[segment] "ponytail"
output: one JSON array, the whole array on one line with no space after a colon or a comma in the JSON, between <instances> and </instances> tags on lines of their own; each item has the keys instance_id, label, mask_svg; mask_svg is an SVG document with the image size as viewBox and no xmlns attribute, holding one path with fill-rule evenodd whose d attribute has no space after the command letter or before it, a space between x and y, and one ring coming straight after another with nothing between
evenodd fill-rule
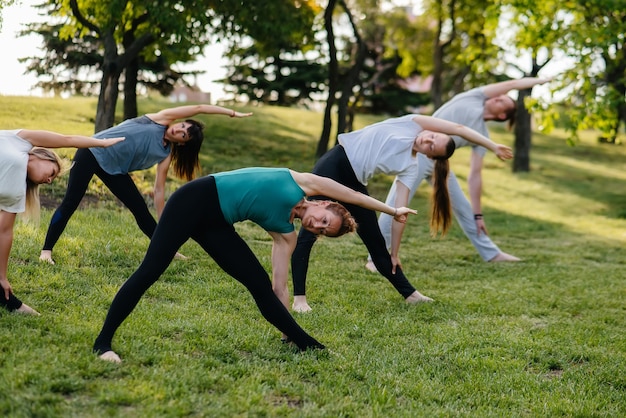
<instances>
[{"instance_id":1,"label":"ponytail","mask_svg":"<svg viewBox=\"0 0 626 418\"><path fill-rule=\"evenodd\" d=\"M431 205L430 228L431 236L436 237L440 231L443 237L446 234L451 224L452 212L447 180L449 172L449 163L448 159L453 155L456 147L454 142L451 137L446 145L446 155L433 158L434 162L433 181L433 189L431 197Z\"/></svg>"},{"instance_id":2,"label":"ponytail","mask_svg":"<svg viewBox=\"0 0 626 418\"><path fill-rule=\"evenodd\" d=\"M433 178L433 189L431 199L431 207L430 228L431 236L436 237L440 231L443 237L446 234L451 224L451 213L452 213L447 181L449 170L449 161L446 159L435 160Z\"/></svg>"}]
</instances>

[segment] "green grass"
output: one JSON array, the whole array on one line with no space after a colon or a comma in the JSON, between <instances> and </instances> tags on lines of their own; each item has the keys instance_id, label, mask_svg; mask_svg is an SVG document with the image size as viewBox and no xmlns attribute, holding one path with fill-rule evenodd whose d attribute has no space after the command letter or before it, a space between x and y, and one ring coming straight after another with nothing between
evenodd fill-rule
<instances>
[{"instance_id":1,"label":"green grass","mask_svg":"<svg viewBox=\"0 0 626 418\"><path fill-rule=\"evenodd\" d=\"M126 209L119 208L104 188L92 181L90 204L75 214L55 250L56 267L40 264L37 259L51 211L44 210L40 226L17 224L8 275L18 296L42 313L41 317L24 317L0 311L0 415L11 417L208 417L255 416L332 417L614 417L626 416L626 288L624 278L626 263L626 148L596 144L592 132L575 147L566 146L563 134L533 136L532 172L513 175L508 164L490 155L485 159L483 210L490 233L500 248L524 259L518 264L484 264L456 224L445 238L430 239L426 218L429 187L422 186L411 205L420 211L408 224L401 253L404 269L417 289L435 299L436 303L409 307L382 277L364 270L366 251L356 236L321 240L313 251L307 293L314 312L294 315L300 324L329 348L326 352L297 353L279 342L279 333L261 317L247 291L224 273L191 241L180 250L191 259L174 262L118 331L113 345L125 361L121 366L98 361L90 350L116 290L139 264L148 244ZM304 171L311 169L323 115L300 109L253 108L255 117L241 120L208 116L202 160L204 173L253 165L285 166ZM94 99L0 98L2 128L22 127L91 134ZM271 242L268 235L250 222L236 226L269 270ZM462 148L450 163L464 185L468 170L469 151ZM392 178L380 176L370 183L371 194L383 199ZM134 177L144 192L150 191L155 172L148 170ZM52 201L63 193L63 180L43 190ZM166 102L143 101L139 111L148 112L170 105ZM511 135L494 125L492 135L498 142L512 143ZM377 117L357 117L360 126L375 121ZM171 180L172 191L182 183Z\"/></svg>"}]
</instances>

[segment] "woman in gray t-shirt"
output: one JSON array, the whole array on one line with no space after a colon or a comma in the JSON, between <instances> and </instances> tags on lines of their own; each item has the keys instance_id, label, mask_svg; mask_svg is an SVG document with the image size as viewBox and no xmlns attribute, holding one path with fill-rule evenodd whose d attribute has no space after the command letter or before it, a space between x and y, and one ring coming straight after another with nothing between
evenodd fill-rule
<instances>
[{"instance_id":1,"label":"woman in gray t-shirt","mask_svg":"<svg viewBox=\"0 0 626 418\"><path fill-rule=\"evenodd\" d=\"M90 181L94 175L98 176L109 189L132 213L140 229L146 236L151 237L156 227L156 222L143 197L134 183L129 173L135 171L157 166L154 190L154 200L157 216L159 218L165 202L165 183L170 165L174 168L174 175L186 180L192 180L199 165L199 152L203 139L202 124L189 118L199 114L214 114L240 118L250 116L252 113L242 113L218 106L206 105L189 105L165 109L158 112L127 120L118 125L95 134L96 139L112 135L127 137L124 142L106 150L92 148L78 151L74 158L74 164L69 176L67 190L62 202L52 216L40 256L41 260L54 264L52 253L54 247L85 194Z\"/></svg>"}]
</instances>

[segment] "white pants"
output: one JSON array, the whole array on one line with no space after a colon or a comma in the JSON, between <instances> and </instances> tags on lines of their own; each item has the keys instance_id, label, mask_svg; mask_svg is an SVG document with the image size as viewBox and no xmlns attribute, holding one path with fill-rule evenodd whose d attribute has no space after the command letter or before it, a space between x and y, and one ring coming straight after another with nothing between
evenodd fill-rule
<instances>
[{"instance_id":1,"label":"white pants","mask_svg":"<svg viewBox=\"0 0 626 418\"><path fill-rule=\"evenodd\" d=\"M499 248L493 242L483 231L479 236L472 208L470 203L464 194L454 173L450 172L448 178L448 188L453 212L462 230L485 261L489 261L501 252ZM423 180L427 180L432 187L432 176L434 165L434 161L422 154L418 154L418 161L419 173L415 184L410 186L409 203L415 194L417 189ZM391 245L391 240L392 216L387 214L381 213L379 217L379 225L388 249ZM386 203L395 208L396 190L396 182L394 181L386 199Z\"/></svg>"}]
</instances>

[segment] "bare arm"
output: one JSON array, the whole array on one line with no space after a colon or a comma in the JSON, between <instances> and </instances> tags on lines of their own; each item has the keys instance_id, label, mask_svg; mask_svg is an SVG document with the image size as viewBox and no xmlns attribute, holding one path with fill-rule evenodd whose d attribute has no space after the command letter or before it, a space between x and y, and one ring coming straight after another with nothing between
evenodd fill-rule
<instances>
[{"instance_id":1,"label":"bare arm","mask_svg":"<svg viewBox=\"0 0 626 418\"><path fill-rule=\"evenodd\" d=\"M157 216L157 220L160 219L161 214L163 210L165 203L165 186L168 172L171 160L171 154L162 161L158 163L157 167L153 195L154 193L154 202L156 210Z\"/></svg>"},{"instance_id":2,"label":"bare arm","mask_svg":"<svg viewBox=\"0 0 626 418\"><path fill-rule=\"evenodd\" d=\"M322 195L332 199L357 205L364 208L381 212L394 216L394 219L399 222L406 222L408 214L416 214L417 211L404 207L394 208L369 196L349 188L331 179L310 173L302 173L291 170L290 171L294 179L305 192L307 196Z\"/></svg>"},{"instance_id":3,"label":"bare arm","mask_svg":"<svg viewBox=\"0 0 626 418\"><path fill-rule=\"evenodd\" d=\"M482 194L482 176L483 158L479 153L472 151L470 162L470 169L468 179L468 187L471 205L474 214L482 214L481 196ZM487 231L483 219L475 219L478 234L484 233L487 234Z\"/></svg>"},{"instance_id":4,"label":"bare arm","mask_svg":"<svg viewBox=\"0 0 626 418\"><path fill-rule=\"evenodd\" d=\"M44 130L23 130L19 131L18 136L36 146L50 148L79 148L102 147L107 147L124 140L124 137L120 137L105 139L98 139L91 137L76 135L66 135Z\"/></svg>"},{"instance_id":5,"label":"bare arm","mask_svg":"<svg viewBox=\"0 0 626 418\"><path fill-rule=\"evenodd\" d=\"M413 121L418 124L424 129L451 135L457 135L473 143L484 147L495 153L499 158L503 160L512 158L512 152L510 147L496 143L478 132L466 126L438 118L422 115L415 115Z\"/></svg>"},{"instance_id":6,"label":"bare arm","mask_svg":"<svg viewBox=\"0 0 626 418\"><path fill-rule=\"evenodd\" d=\"M156 113L150 113L145 115L155 122L164 125L169 125L176 120L189 118L201 114L214 114L240 118L249 116L253 113L246 113L236 112L235 110L213 105L201 104L196 105L188 105L164 109Z\"/></svg>"},{"instance_id":7,"label":"bare arm","mask_svg":"<svg viewBox=\"0 0 626 418\"><path fill-rule=\"evenodd\" d=\"M287 309L289 309L289 294L287 284L289 273L289 268L291 256L296 246L297 236L295 231L287 234L282 234L274 232L268 232L273 239L272 254L272 287L275 294Z\"/></svg>"},{"instance_id":8,"label":"bare arm","mask_svg":"<svg viewBox=\"0 0 626 418\"><path fill-rule=\"evenodd\" d=\"M496 97L507 93L511 90L522 90L551 81L551 78L524 77L526 78L511 80L490 84L484 87L483 88L483 93L489 98Z\"/></svg>"},{"instance_id":9,"label":"bare arm","mask_svg":"<svg viewBox=\"0 0 626 418\"><path fill-rule=\"evenodd\" d=\"M10 251L12 246L13 234L13 230L16 214L7 212L0 210L0 285L2 293L1 297L8 301L9 296L12 291L11 286L8 280L8 263Z\"/></svg>"},{"instance_id":10,"label":"bare arm","mask_svg":"<svg viewBox=\"0 0 626 418\"><path fill-rule=\"evenodd\" d=\"M395 274L396 266L402 267L399 257L399 250L403 233L406 225L405 223L392 221L391 240L392 273ZM397 180L396 181L396 198L394 204L396 207L407 206L409 198L410 190L408 186Z\"/></svg>"}]
</instances>

